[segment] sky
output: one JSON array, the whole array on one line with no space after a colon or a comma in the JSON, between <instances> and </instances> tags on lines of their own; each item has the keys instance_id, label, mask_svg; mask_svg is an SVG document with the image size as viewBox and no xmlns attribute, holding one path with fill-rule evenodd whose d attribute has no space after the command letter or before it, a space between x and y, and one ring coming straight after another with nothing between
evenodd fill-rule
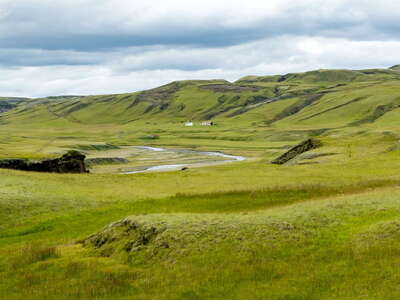
<instances>
[{"instance_id":1,"label":"sky","mask_svg":"<svg viewBox=\"0 0 400 300\"><path fill-rule=\"evenodd\" d=\"M386 68L400 63L400 1L388 0L232 0L145 0L0 0L0 96L17 96L38 97L54 95L84 95L132 92L155 87L175 80L196 79L225 79L233 81L247 75L272 75L326 68L345 68L349 69Z\"/></svg>"}]
</instances>

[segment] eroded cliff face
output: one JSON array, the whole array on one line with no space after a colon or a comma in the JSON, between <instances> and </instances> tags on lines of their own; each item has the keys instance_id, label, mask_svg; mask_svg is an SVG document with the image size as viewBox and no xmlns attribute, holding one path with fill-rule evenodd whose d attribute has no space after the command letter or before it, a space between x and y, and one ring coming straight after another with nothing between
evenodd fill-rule
<instances>
[{"instance_id":1,"label":"eroded cliff face","mask_svg":"<svg viewBox=\"0 0 400 300\"><path fill-rule=\"evenodd\" d=\"M57 173L87 173L85 162L85 155L84 155L77 151L70 151L65 154L59 158L49 160L45 160L38 162L32 162L28 160L24 159L12 159L0 160L0 168L11 169L26 171L44 172Z\"/></svg>"},{"instance_id":2,"label":"eroded cliff face","mask_svg":"<svg viewBox=\"0 0 400 300\"><path fill-rule=\"evenodd\" d=\"M273 164L284 164L289 161L293 159L299 155L310 150L318 148L322 146L322 144L319 140L313 139L308 139L295 146L271 162Z\"/></svg>"}]
</instances>

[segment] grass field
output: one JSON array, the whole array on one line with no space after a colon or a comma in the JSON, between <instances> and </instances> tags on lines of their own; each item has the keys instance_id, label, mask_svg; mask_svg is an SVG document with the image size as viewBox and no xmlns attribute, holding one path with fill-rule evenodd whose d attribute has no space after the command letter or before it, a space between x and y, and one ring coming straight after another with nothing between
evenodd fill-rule
<instances>
[{"instance_id":1,"label":"grass field","mask_svg":"<svg viewBox=\"0 0 400 300\"><path fill-rule=\"evenodd\" d=\"M129 146L156 146L171 149L188 149L223 152L247 157L247 161L175 171L120 175L120 165L96 165L91 174L50 174L0 170L0 299L398 299L400 295L400 239L400 155L399 92L399 72L393 70L337 71L326 70L272 77L247 77L233 84L222 81L192 81L176 83L141 93L41 100L21 100L17 107L0 115L0 158L21 157L35 159L54 157L70 149L80 150L90 158L120 157L130 160L128 167L196 161L201 158L170 152L149 154ZM284 166L272 165L270 161L309 136L321 140L323 147L303 154ZM198 124L203 119L215 119L216 126L185 127L181 122L192 119Z\"/></svg>"}]
</instances>

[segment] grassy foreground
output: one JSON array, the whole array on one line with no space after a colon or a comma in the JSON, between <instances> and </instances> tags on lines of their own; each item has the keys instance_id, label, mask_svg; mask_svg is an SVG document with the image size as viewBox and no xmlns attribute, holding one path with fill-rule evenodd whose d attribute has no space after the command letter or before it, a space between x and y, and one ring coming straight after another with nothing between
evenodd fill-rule
<instances>
[{"instance_id":1,"label":"grassy foreground","mask_svg":"<svg viewBox=\"0 0 400 300\"><path fill-rule=\"evenodd\" d=\"M400 208L398 204L399 183L397 151L376 156L372 159L352 160L339 164L333 162L319 165L272 166L260 161L194 169L187 173L177 172L125 175L66 175L36 174L14 171L0 171L2 177L0 199L1 210L0 235L0 294L3 299L316 299L396 299L400 294L396 287L400 279L399 256ZM101 232L101 227L127 217L135 224L135 231L117 227L113 232ZM75 244L96 232L107 242L99 248L92 243ZM134 250L126 251L127 244L135 244Z\"/></svg>"}]
</instances>

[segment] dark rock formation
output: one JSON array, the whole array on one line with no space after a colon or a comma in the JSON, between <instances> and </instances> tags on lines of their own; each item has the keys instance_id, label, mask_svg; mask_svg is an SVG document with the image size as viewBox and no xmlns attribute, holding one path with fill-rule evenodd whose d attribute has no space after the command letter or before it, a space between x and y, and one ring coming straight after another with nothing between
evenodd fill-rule
<instances>
[{"instance_id":1,"label":"dark rock formation","mask_svg":"<svg viewBox=\"0 0 400 300\"><path fill-rule=\"evenodd\" d=\"M273 164L283 164L287 162L301 154L310 150L315 149L321 146L322 146L322 144L319 140L313 139L308 139L295 146L288 151L271 162Z\"/></svg>"},{"instance_id":2,"label":"dark rock formation","mask_svg":"<svg viewBox=\"0 0 400 300\"><path fill-rule=\"evenodd\" d=\"M29 164L29 161L25 159L3 159L5 160L0 160L0 168L9 169L24 170L26 169L28 164Z\"/></svg>"},{"instance_id":3,"label":"dark rock formation","mask_svg":"<svg viewBox=\"0 0 400 300\"><path fill-rule=\"evenodd\" d=\"M11 169L26 171L44 172L59 173L87 173L87 172L84 160L86 156L77 151L70 151L65 154L59 158L50 160L45 160L38 162L34 162L24 159L12 159L0 160L0 168Z\"/></svg>"}]
</instances>

